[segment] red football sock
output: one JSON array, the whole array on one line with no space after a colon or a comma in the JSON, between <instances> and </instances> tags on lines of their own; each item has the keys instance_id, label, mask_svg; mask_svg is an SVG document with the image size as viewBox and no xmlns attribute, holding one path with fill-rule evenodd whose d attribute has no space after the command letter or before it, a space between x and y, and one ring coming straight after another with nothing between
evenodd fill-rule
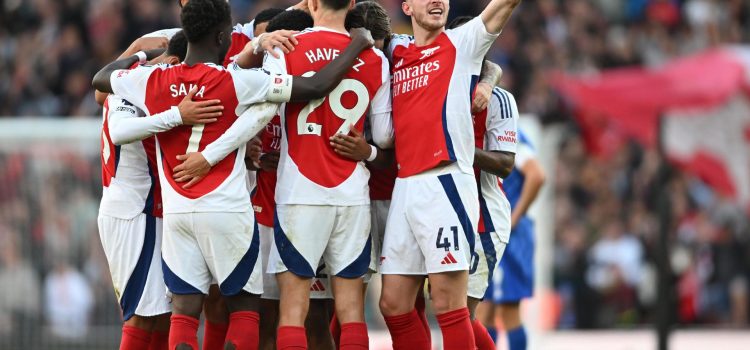
<instances>
[{"instance_id":1,"label":"red football sock","mask_svg":"<svg viewBox=\"0 0 750 350\"><path fill-rule=\"evenodd\" d=\"M408 313L400 315L384 317L392 339L394 350L429 350L431 347L429 338L425 333L422 325L415 309Z\"/></svg>"},{"instance_id":2,"label":"red football sock","mask_svg":"<svg viewBox=\"0 0 750 350\"><path fill-rule=\"evenodd\" d=\"M290 326L280 326L277 331L277 350L307 350L307 345L306 332L304 327Z\"/></svg>"},{"instance_id":3,"label":"red football sock","mask_svg":"<svg viewBox=\"0 0 750 350\"><path fill-rule=\"evenodd\" d=\"M199 350L198 343L197 333L199 325L199 320L195 318L185 315L173 314L171 317L171 321L169 337L169 349L175 349L180 344L185 344L191 346L193 350Z\"/></svg>"},{"instance_id":4,"label":"red football sock","mask_svg":"<svg viewBox=\"0 0 750 350\"><path fill-rule=\"evenodd\" d=\"M333 338L335 345L336 349L340 349L340 339L342 330L336 315L334 311L329 327L331 334Z\"/></svg>"},{"instance_id":5,"label":"red football sock","mask_svg":"<svg viewBox=\"0 0 750 350\"><path fill-rule=\"evenodd\" d=\"M149 345L148 350L168 350L168 346L169 334L168 332L155 331L151 333L151 339Z\"/></svg>"},{"instance_id":6,"label":"red football sock","mask_svg":"<svg viewBox=\"0 0 750 350\"><path fill-rule=\"evenodd\" d=\"M120 347L121 350L129 350L144 349L148 348L151 338L151 333L147 331L133 326L123 325L122 330L122 335Z\"/></svg>"},{"instance_id":7,"label":"red football sock","mask_svg":"<svg viewBox=\"0 0 750 350\"><path fill-rule=\"evenodd\" d=\"M251 350L257 350L259 347L259 315L257 312L249 311L238 311L230 314L229 328L226 335L226 339L225 343L234 345L234 349Z\"/></svg>"},{"instance_id":8,"label":"red football sock","mask_svg":"<svg viewBox=\"0 0 750 350\"><path fill-rule=\"evenodd\" d=\"M478 350L495 350L496 346L492 338L485 327L479 320L475 320L471 322L476 344Z\"/></svg>"},{"instance_id":9,"label":"red football sock","mask_svg":"<svg viewBox=\"0 0 750 350\"><path fill-rule=\"evenodd\" d=\"M431 332L429 324L426 317L426 301L424 295L421 291L417 296L415 303L415 308L419 317L421 323L427 335L427 337L430 342L430 348L431 346Z\"/></svg>"},{"instance_id":10,"label":"red football sock","mask_svg":"<svg viewBox=\"0 0 750 350\"><path fill-rule=\"evenodd\" d=\"M206 319L204 326L203 350L224 350L224 343L226 339L229 326L229 324L225 323L215 323L211 322Z\"/></svg>"},{"instance_id":11,"label":"red football sock","mask_svg":"<svg viewBox=\"0 0 750 350\"><path fill-rule=\"evenodd\" d=\"M444 350L459 350L474 349L475 345L475 340L473 335L472 326L470 321L468 308L462 308L437 315L437 319L442 332Z\"/></svg>"},{"instance_id":12,"label":"red football sock","mask_svg":"<svg viewBox=\"0 0 750 350\"><path fill-rule=\"evenodd\" d=\"M366 323L362 322L351 322L341 325L340 330L341 330L340 339L340 350L367 350L369 347L369 342Z\"/></svg>"}]
</instances>

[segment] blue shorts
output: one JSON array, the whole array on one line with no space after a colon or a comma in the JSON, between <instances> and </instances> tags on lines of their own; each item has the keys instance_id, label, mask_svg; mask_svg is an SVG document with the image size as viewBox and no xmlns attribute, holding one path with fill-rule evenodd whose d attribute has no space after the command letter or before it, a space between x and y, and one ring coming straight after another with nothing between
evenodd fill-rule
<instances>
[{"instance_id":1,"label":"blue shorts","mask_svg":"<svg viewBox=\"0 0 750 350\"><path fill-rule=\"evenodd\" d=\"M498 271L494 274L492 282L487 290L485 294L485 300L491 300L497 304L518 302L533 295L533 279L534 263L533 265L534 248L533 221L526 217L520 220L516 226L511 232L510 239L503 256L498 265Z\"/></svg>"}]
</instances>

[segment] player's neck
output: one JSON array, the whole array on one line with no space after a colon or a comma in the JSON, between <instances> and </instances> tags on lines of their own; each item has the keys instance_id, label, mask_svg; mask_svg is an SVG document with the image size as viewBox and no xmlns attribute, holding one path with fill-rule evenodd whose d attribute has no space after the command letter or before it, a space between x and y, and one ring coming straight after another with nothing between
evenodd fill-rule
<instances>
[{"instance_id":1,"label":"player's neck","mask_svg":"<svg viewBox=\"0 0 750 350\"><path fill-rule=\"evenodd\" d=\"M318 15L314 20L314 25L317 27L323 27L345 33L347 32L345 25L346 12L338 11L322 11Z\"/></svg>"},{"instance_id":2,"label":"player's neck","mask_svg":"<svg viewBox=\"0 0 750 350\"><path fill-rule=\"evenodd\" d=\"M184 63L190 66L200 63L209 63L220 64L221 60L217 51L210 47L210 49L203 45L199 45L188 43L188 46L185 58Z\"/></svg>"},{"instance_id":3,"label":"player's neck","mask_svg":"<svg viewBox=\"0 0 750 350\"><path fill-rule=\"evenodd\" d=\"M416 46L426 46L431 44L445 31L444 27L434 30L429 30L424 28L420 26L413 22L414 40Z\"/></svg>"}]
</instances>

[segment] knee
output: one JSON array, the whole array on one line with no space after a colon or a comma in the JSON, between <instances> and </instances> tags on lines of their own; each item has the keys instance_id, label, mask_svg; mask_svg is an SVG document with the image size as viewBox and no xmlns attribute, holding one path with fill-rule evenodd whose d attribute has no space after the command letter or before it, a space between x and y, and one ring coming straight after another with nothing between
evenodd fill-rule
<instances>
[{"instance_id":1,"label":"knee","mask_svg":"<svg viewBox=\"0 0 750 350\"><path fill-rule=\"evenodd\" d=\"M392 316L405 314L411 311L414 307L414 302L410 303L406 301L404 297L400 297L394 293L389 292L384 289L379 302L379 306L382 314L385 316Z\"/></svg>"},{"instance_id":2,"label":"knee","mask_svg":"<svg viewBox=\"0 0 750 350\"><path fill-rule=\"evenodd\" d=\"M140 329L148 331L152 331L155 325L156 321L156 317L146 317L134 315L124 323L124 324L130 327L134 327Z\"/></svg>"},{"instance_id":3,"label":"knee","mask_svg":"<svg viewBox=\"0 0 750 350\"><path fill-rule=\"evenodd\" d=\"M466 296L456 292L456 291L449 288L433 288L431 292L432 300L432 306L436 314L440 314L462 308L467 307L467 300Z\"/></svg>"},{"instance_id":4,"label":"knee","mask_svg":"<svg viewBox=\"0 0 750 350\"><path fill-rule=\"evenodd\" d=\"M172 301L173 313L178 314L185 315L199 319L202 308L203 300L203 295L175 295Z\"/></svg>"}]
</instances>

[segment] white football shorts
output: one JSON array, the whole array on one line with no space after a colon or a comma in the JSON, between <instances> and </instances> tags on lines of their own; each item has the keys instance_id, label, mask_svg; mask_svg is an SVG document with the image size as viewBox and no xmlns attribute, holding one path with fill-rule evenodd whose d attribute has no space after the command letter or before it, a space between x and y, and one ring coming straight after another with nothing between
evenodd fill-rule
<instances>
[{"instance_id":1,"label":"white football shorts","mask_svg":"<svg viewBox=\"0 0 750 350\"><path fill-rule=\"evenodd\" d=\"M253 211L235 213L219 212L164 214L164 239L162 249L162 255L164 263L164 275L166 284L172 294L207 294L210 283L217 283L222 294L226 296L236 295L243 290L252 294L260 295L263 291L262 265L260 257L260 238Z\"/></svg>"},{"instance_id":2,"label":"white football shorts","mask_svg":"<svg viewBox=\"0 0 750 350\"><path fill-rule=\"evenodd\" d=\"M388 215L380 262L380 273L387 274L421 275L451 271L469 270L475 243L475 229L477 225L479 213L477 187L474 176L458 172L446 172L450 167L445 167L409 177L396 179L390 209Z\"/></svg>"},{"instance_id":3,"label":"white football shorts","mask_svg":"<svg viewBox=\"0 0 750 350\"><path fill-rule=\"evenodd\" d=\"M493 273L505 250L507 243L501 241L499 234L495 232L480 233L475 235L475 252L472 258L469 274L467 295L472 298L478 299L482 300L493 277Z\"/></svg>"},{"instance_id":4,"label":"white football shorts","mask_svg":"<svg viewBox=\"0 0 750 350\"><path fill-rule=\"evenodd\" d=\"M332 295L329 281L327 277L327 272L323 264L317 268L316 277L311 280L310 298L315 299L331 299ZM260 236L262 260L263 266L268 266L268 262L274 243L274 228L258 224ZM263 292L261 299L280 300L280 292L276 278L274 273L263 272Z\"/></svg>"},{"instance_id":5,"label":"white football shorts","mask_svg":"<svg viewBox=\"0 0 750 350\"><path fill-rule=\"evenodd\" d=\"M162 238L162 219L142 213L131 219L121 219L105 215L99 215L97 220L100 238L108 263L116 296L120 304L124 320L128 320L134 315L147 317L159 315L171 312L171 307L162 272L161 252Z\"/></svg>"},{"instance_id":6,"label":"white football shorts","mask_svg":"<svg viewBox=\"0 0 750 350\"><path fill-rule=\"evenodd\" d=\"M302 277L314 278L317 274L317 268L322 260L329 272L333 275L346 278L362 277L369 269L371 254L370 227L370 205L349 206L302 205L277 205L275 218L274 243L266 271L273 274L288 271Z\"/></svg>"}]
</instances>

